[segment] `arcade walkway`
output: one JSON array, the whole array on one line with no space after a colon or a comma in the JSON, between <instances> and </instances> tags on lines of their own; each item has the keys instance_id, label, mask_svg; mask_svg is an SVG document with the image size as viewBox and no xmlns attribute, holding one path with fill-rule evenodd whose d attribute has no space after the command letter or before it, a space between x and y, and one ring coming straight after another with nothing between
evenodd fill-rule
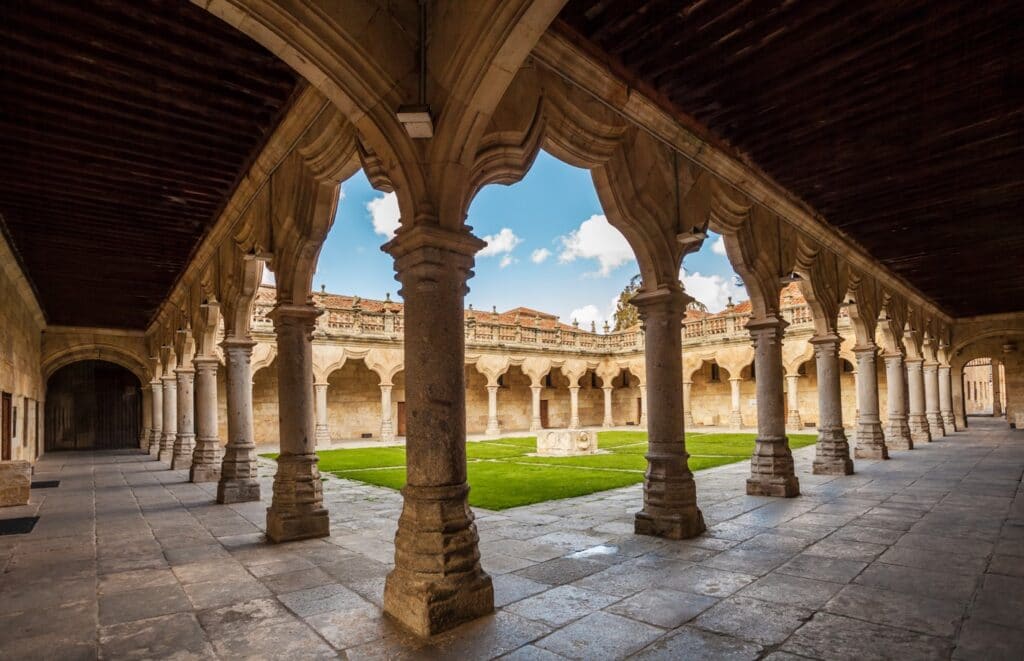
<instances>
[{"instance_id":1,"label":"arcade walkway","mask_svg":"<svg viewBox=\"0 0 1024 661\"><path fill-rule=\"evenodd\" d=\"M1024 433L976 419L973 428L882 462L859 461L856 476L823 479L809 474L812 447L795 452L804 496L787 500L743 496L748 466L739 464L697 474L698 496L710 528L706 536L680 542L631 535L633 516L641 501L640 486L497 513L478 512L483 562L494 578L498 614L443 635L426 649L382 619L379 608L401 501L397 493L335 479L325 482L325 500L332 517L330 538L268 547L261 538L266 502L229 506L212 504L213 485L197 485L141 453L53 454L40 461L35 480L60 479L59 488L34 491L31 507L0 512L1 519L38 511L40 521L30 535L0 537L0 657L11 659L60 658L273 658L398 657L555 659L560 658L610 659L638 654L643 658L792 658L788 653L817 658L1012 658L1024 647ZM261 469L268 495L273 466Z\"/></svg>"}]
</instances>

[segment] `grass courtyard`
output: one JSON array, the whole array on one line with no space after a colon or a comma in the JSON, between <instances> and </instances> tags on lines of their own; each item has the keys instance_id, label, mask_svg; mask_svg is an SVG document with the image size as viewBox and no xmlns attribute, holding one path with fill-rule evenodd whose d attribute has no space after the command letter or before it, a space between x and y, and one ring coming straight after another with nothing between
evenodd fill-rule
<instances>
[{"instance_id":1,"label":"grass courtyard","mask_svg":"<svg viewBox=\"0 0 1024 661\"><path fill-rule=\"evenodd\" d=\"M469 503L475 507L496 510L588 494L642 482L646 463L647 434L643 432L610 431L598 433L598 446L604 453L577 457L542 457L528 456L536 450L536 437L507 438L467 443L469 493ZM393 446L319 451L320 473L399 490L406 480L404 447ZM688 433L686 437L690 469L696 471L749 459L754 449L755 434L712 434ZM815 435L789 435L790 447L797 448L814 444ZM267 458L276 458L276 454L266 454Z\"/></svg>"}]
</instances>

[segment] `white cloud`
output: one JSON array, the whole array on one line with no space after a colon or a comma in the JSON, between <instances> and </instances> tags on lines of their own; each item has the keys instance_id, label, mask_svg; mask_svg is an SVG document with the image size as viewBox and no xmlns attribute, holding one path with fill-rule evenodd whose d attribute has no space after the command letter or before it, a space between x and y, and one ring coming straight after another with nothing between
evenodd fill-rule
<instances>
[{"instance_id":1,"label":"white cloud","mask_svg":"<svg viewBox=\"0 0 1024 661\"><path fill-rule=\"evenodd\" d=\"M503 269L519 261L511 255L504 255L499 263L499 267Z\"/></svg>"},{"instance_id":2,"label":"white cloud","mask_svg":"<svg viewBox=\"0 0 1024 661\"><path fill-rule=\"evenodd\" d=\"M727 256L727 254L724 242L724 237L720 236L712 243L711 249L714 254L722 256Z\"/></svg>"},{"instance_id":3,"label":"white cloud","mask_svg":"<svg viewBox=\"0 0 1024 661\"><path fill-rule=\"evenodd\" d=\"M262 275L261 284L263 285L276 286L276 282L274 274L270 269L264 266Z\"/></svg>"},{"instance_id":4,"label":"white cloud","mask_svg":"<svg viewBox=\"0 0 1024 661\"><path fill-rule=\"evenodd\" d=\"M392 193L388 193L376 198L367 203L366 207L371 216L374 232L390 239L394 236L400 225L400 214L396 195Z\"/></svg>"},{"instance_id":5,"label":"white cloud","mask_svg":"<svg viewBox=\"0 0 1024 661\"><path fill-rule=\"evenodd\" d=\"M634 259L633 251L621 233L609 224L604 215L594 215L581 223L579 228L560 238L562 245L559 261L565 263L574 261L578 258L587 259L597 259L601 268L593 275L608 276L612 270Z\"/></svg>"},{"instance_id":6,"label":"white cloud","mask_svg":"<svg viewBox=\"0 0 1024 661\"><path fill-rule=\"evenodd\" d=\"M602 326L606 318L596 305L590 304L573 310L570 314L570 322L577 321L581 329L588 330L592 322L596 324L599 329Z\"/></svg>"},{"instance_id":7,"label":"white cloud","mask_svg":"<svg viewBox=\"0 0 1024 661\"><path fill-rule=\"evenodd\" d=\"M691 274L680 273L686 291L698 301L704 304L710 312L718 312L726 308L730 295L736 303L742 294L742 290L731 279L727 279L719 275L703 275L697 271Z\"/></svg>"},{"instance_id":8,"label":"white cloud","mask_svg":"<svg viewBox=\"0 0 1024 661\"><path fill-rule=\"evenodd\" d=\"M494 256L511 253L512 250L522 242L522 239L515 234L510 228L502 228L497 234L485 236L482 239L488 244L476 254L478 257L485 257Z\"/></svg>"},{"instance_id":9,"label":"white cloud","mask_svg":"<svg viewBox=\"0 0 1024 661\"><path fill-rule=\"evenodd\" d=\"M540 264L547 260L551 255L551 251L546 248L540 248L534 250L531 254L531 261L536 264Z\"/></svg>"}]
</instances>

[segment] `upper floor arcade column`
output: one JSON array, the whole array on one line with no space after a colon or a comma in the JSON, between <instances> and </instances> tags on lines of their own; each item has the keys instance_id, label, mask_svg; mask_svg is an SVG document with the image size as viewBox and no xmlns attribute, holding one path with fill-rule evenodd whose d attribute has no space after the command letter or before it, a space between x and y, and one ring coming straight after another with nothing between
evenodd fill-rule
<instances>
[{"instance_id":1,"label":"upper floor arcade column","mask_svg":"<svg viewBox=\"0 0 1024 661\"><path fill-rule=\"evenodd\" d=\"M280 453L278 457L271 505L267 511L267 537L274 542L291 541L329 535L329 517L323 503L322 487L316 451L316 428L313 385L312 337L317 318L322 312L311 304L299 305L279 302L268 316L273 320L277 343L279 422Z\"/></svg>"},{"instance_id":2,"label":"upper floor arcade column","mask_svg":"<svg viewBox=\"0 0 1024 661\"><path fill-rule=\"evenodd\" d=\"M689 467L684 432L681 325L687 303L693 300L678 287L661 287L652 291L642 291L630 300L639 310L645 333L645 367L647 390L648 465L644 483L644 507L635 516L636 533L679 539L694 537L706 529L702 514L696 503L696 486Z\"/></svg>"},{"instance_id":3,"label":"upper floor arcade column","mask_svg":"<svg viewBox=\"0 0 1024 661\"><path fill-rule=\"evenodd\" d=\"M476 252L486 245L467 231L454 231L424 224L400 228L395 238L383 247L393 256L405 306L404 342L406 373L407 428L406 432L407 482L402 492L404 503L395 538L395 567L386 580L383 610L412 630L424 636L494 611L492 579L480 568L477 531L468 501L466 441L464 300Z\"/></svg>"}]
</instances>

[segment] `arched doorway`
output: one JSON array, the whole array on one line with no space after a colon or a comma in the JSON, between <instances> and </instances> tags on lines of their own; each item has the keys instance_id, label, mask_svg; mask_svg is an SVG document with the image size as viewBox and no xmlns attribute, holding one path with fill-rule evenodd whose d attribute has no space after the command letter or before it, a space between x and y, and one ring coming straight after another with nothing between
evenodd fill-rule
<instances>
[{"instance_id":1,"label":"arched doorway","mask_svg":"<svg viewBox=\"0 0 1024 661\"><path fill-rule=\"evenodd\" d=\"M70 364L59 369L48 379L45 412L45 451L64 450L86 450L132 448L139 447L141 416L141 395L139 379L127 369L113 363L97 360L88 360Z\"/></svg>"}]
</instances>

